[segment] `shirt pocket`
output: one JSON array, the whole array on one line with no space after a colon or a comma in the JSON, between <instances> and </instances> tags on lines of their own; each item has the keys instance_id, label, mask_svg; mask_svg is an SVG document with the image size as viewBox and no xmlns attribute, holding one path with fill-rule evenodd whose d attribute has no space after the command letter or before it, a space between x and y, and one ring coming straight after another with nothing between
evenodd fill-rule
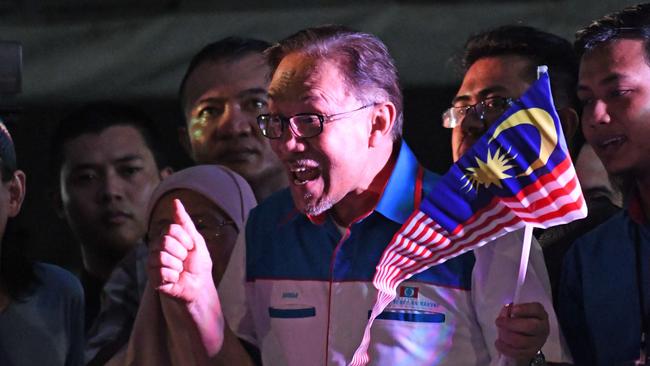
<instances>
[{"instance_id":1,"label":"shirt pocket","mask_svg":"<svg viewBox=\"0 0 650 366\"><path fill-rule=\"evenodd\" d=\"M268 307L268 313L270 318L283 319L311 318L316 316L316 309L314 306L302 305L287 305L280 306L272 306Z\"/></svg>"}]
</instances>

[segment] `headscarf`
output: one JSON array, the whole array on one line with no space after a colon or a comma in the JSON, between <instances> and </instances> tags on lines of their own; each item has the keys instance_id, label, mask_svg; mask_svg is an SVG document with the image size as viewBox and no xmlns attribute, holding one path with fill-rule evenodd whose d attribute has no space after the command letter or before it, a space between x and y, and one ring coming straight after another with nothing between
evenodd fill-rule
<instances>
[{"instance_id":1,"label":"headscarf","mask_svg":"<svg viewBox=\"0 0 650 366\"><path fill-rule=\"evenodd\" d=\"M150 221L152 212L158 202L163 196L171 191L179 189L188 189L201 194L221 208L235 223L240 234L244 229L244 224L249 212L256 204L253 192L249 185L242 177L225 167L218 165L199 165L181 170L164 179L154 191L149 201L147 216Z\"/></svg>"},{"instance_id":2,"label":"headscarf","mask_svg":"<svg viewBox=\"0 0 650 366\"><path fill-rule=\"evenodd\" d=\"M185 322L189 320L181 314L185 305L160 293L147 284L137 315L126 353L120 353L110 361L108 365L166 366L171 365L196 365L205 361L190 351L192 338L189 334L172 334L167 326L168 323ZM199 165L179 171L164 179L153 192L147 210L149 220L157 202L166 194L177 189L188 189L201 194L221 208L235 223L240 233L244 231L245 221L249 212L256 204L252 190L243 178L225 167L214 165Z\"/></svg>"}]
</instances>

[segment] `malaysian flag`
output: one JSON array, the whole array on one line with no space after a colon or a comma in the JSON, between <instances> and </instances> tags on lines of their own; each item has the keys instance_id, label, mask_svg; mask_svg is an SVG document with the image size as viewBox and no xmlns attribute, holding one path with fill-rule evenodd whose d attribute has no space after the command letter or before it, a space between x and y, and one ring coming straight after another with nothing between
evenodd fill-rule
<instances>
[{"instance_id":1,"label":"malaysian flag","mask_svg":"<svg viewBox=\"0 0 650 366\"><path fill-rule=\"evenodd\" d=\"M461 254L479 247L507 233L528 225L544 228L566 223L586 216L587 210L562 132L560 121L553 104L548 74L544 72L539 78L489 129L464 156L460 158L440 180L430 195L424 197L420 205L395 235L381 256L373 282L378 294L360 346L356 351L350 365L366 365L369 361L367 351L370 340L370 328L374 320L396 296L398 285L416 274Z\"/></svg>"}]
</instances>

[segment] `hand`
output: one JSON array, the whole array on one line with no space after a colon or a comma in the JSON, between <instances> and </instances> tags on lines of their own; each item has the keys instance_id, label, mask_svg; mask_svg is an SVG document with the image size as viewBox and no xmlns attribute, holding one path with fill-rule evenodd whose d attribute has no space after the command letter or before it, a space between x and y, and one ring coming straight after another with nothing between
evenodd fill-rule
<instances>
[{"instance_id":1,"label":"hand","mask_svg":"<svg viewBox=\"0 0 650 366\"><path fill-rule=\"evenodd\" d=\"M151 285L162 293L189 302L195 301L208 286L215 287L211 273L212 262L203 237L199 234L179 199L174 199L175 212L174 217L174 223L170 225L165 234L149 243L150 247L150 253L148 261L148 274Z\"/></svg>"},{"instance_id":2,"label":"hand","mask_svg":"<svg viewBox=\"0 0 650 366\"><path fill-rule=\"evenodd\" d=\"M495 346L500 353L511 358L526 364L532 359L545 343L550 331L548 316L543 306L536 301L535 303L529 303L510 305L504 306L501 311L495 322L498 329L498 337L495 342Z\"/></svg>"}]
</instances>

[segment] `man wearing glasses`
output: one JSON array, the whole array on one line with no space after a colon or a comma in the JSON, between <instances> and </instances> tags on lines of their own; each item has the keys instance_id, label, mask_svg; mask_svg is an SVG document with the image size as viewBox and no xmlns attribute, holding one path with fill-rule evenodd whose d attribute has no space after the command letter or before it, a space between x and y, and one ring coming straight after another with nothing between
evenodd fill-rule
<instances>
[{"instance_id":1,"label":"man wearing glasses","mask_svg":"<svg viewBox=\"0 0 650 366\"><path fill-rule=\"evenodd\" d=\"M462 84L452 102L452 107L443 113L443 127L452 128L452 156L454 161L458 160L483 134L492 123L505 111L515 99L522 95L536 79L536 70L538 65L548 65L554 101L560 117L565 137L570 141L578 125L575 90L577 74L577 60L569 42L562 38L527 26L503 26L493 30L475 35L469 38L465 45L461 63L464 72Z\"/></svg>"},{"instance_id":2,"label":"man wearing glasses","mask_svg":"<svg viewBox=\"0 0 650 366\"><path fill-rule=\"evenodd\" d=\"M251 212L245 235L235 249L217 294L206 264L210 259L198 255L204 245L181 206L177 206L177 219L164 240L152 243L150 267L151 283L162 293L176 298L187 323L167 322L170 332L190 328L197 337L195 354L226 363L242 353L234 335L259 347L264 365L348 365L361 339L377 294L372 282L376 266L386 246L438 178L421 167L406 144L401 141L402 99L396 68L384 44L374 36L333 25L302 30L267 51L273 71L269 92L269 113L258 116L258 124L286 169L290 188L272 196ZM418 274L397 288L397 297L373 325L369 353L372 365L486 365L498 362L493 340L511 345L503 353L527 366L549 334L546 314L539 305L512 308L516 317L495 320L503 304L494 309L475 287L475 279L473 253L467 253ZM479 324L478 316L491 316L490 324ZM495 284L491 290L501 291Z\"/></svg>"},{"instance_id":3,"label":"man wearing glasses","mask_svg":"<svg viewBox=\"0 0 650 366\"><path fill-rule=\"evenodd\" d=\"M554 101L567 139L571 138L578 124L575 90L577 75L577 61L570 43L563 38L526 26L503 26L470 37L464 47L461 63L464 74L462 82L450 108L442 114L442 125L452 129L452 160L457 161L487 130L528 88L536 79L537 65L548 65ZM570 360L561 339L557 320L550 297L548 276L539 243L534 239L531 251L530 264L537 275L527 287L531 291L521 299L540 303L548 314L550 334L543 351L548 361L565 362ZM521 255L521 231L506 235L475 251L478 265L475 270L484 274L479 278L495 277L502 279L494 282L504 285L513 282L507 278L516 278L519 259ZM496 341L496 347L502 353L508 348L509 344ZM537 309L543 308L532 304L520 304L513 307ZM482 261L481 256L494 256L494 261ZM528 314L542 318L541 314L532 315L535 310ZM490 320L479 317L479 320L486 322ZM479 287L480 292L485 287Z\"/></svg>"}]
</instances>

